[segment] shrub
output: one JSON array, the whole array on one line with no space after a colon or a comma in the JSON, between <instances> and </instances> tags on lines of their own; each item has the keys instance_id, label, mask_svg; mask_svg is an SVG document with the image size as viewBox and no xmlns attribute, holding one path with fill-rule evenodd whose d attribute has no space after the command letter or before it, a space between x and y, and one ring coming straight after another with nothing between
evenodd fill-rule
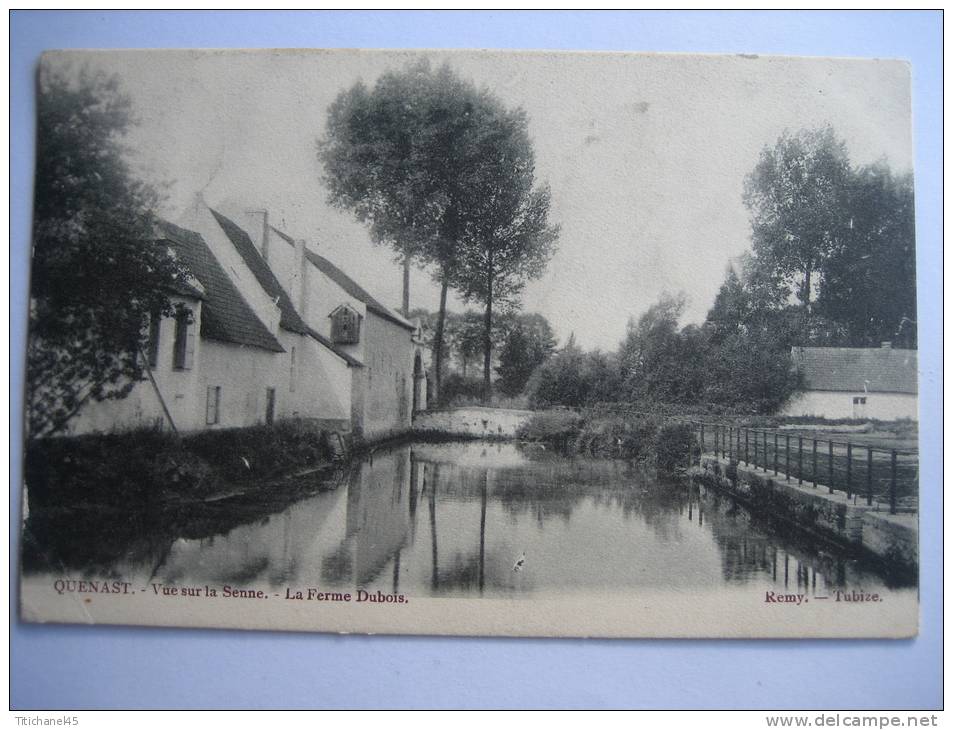
<instances>
[{"instance_id":1,"label":"shrub","mask_svg":"<svg viewBox=\"0 0 953 730\"><path fill-rule=\"evenodd\" d=\"M566 410L539 411L518 429L516 436L522 440L545 442L561 449L567 448L572 441L579 436L582 420L576 412Z\"/></svg>"},{"instance_id":2,"label":"shrub","mask_svg":"<svg viewBox=\"0 0 953 730\"><path fill-rule=\"evenodd\" d=\"M688 466L690 454L694 461L699 451L695 439L694 429L690 424L680 423L668 423L658 429L655 445L656 464L659 469L670 472Z\"/></svg>"},{"instance_id":3,"label":"shrub","mask_svg":"<svg viewBox=\"0 0 953 730\"><path fill-rule=\"evenodd\" d=\"M738 466L737 462L733 461L726 465L724 471L726 478L730 481L732 485L737 486L738 476Z\"/></svg>"},{"instance_id":4,"label":"shrub","mask_svg":"<svg viewBox=\"0 0 953 730\"><path fill-rule=\"evenodd\" d=\"M329 455L321 430L309 422L289 420L266 426L205 431L178 438L167 432L145 429L121 433L35 440L26 445L25 477L32 506L51 506L83 503L122 506L144 505L175 493L199 497L243 479L269 477L296 468L314 466L328 459Z\"/></svg>"},{"instance_id":5,"label":"shrub","mask_svg":"<svg viewBox=\"0 0 953 730\"><path fill-rule=\"evenodd\" d=\"M439 407L445 407L455 405L467 405L480 403L483 393L483 377L465 377L457 373L450 373L443 378L438 399L435 405Z\"/></svg>"}]
</instances>

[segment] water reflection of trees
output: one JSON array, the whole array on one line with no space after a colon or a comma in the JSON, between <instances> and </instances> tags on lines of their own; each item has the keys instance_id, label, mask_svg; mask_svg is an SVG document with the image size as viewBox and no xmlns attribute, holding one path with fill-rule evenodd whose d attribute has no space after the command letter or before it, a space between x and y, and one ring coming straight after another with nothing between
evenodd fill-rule
<instances>
[{"instance_id":1,"label":"water reflection of trees","mask_svg":"<svg viewBox=\"0 0 953 730\"><path fill-rule=\"evenodd\" d=\"M760 516L750 511L729 495L701 486L693 486L689 492L689 522L693 512L700 525L707 520L708 528L719 549L723 576L728 583L744 583L759 575L772 581L784 590L824 595L832 588L861 588L876 575L875 581L883 580L889 588L915 585L915 576L882 576L875 566L860 556L847 553L842 549L806 535L794 526L768 516Z\"/></svg>"},{"instance_id":2,"label":"water reflection of trees","mask_svg":"<svg viewBox=\"0 0 953 730\"><path fill-rule=\"evenodd\" d=\"M404 446L377 452L356 463L345 474L346 493L334 498L344 511L341 519L328 520L329 503L308 498L327 484L280 491L255 499L167 507L145 515L36 511L31 513L24 536L23 562L27 571L83 570L101 576L123 577L134 566L151 576L161 574L170 581L195 579L200 574L236 585L265 581L275 586L293 583L308 569L327 586L381 587L398 593L410 570L413 585L427 584L433 593L531 590L532 576L523 573L516 584L508 545L488 541L489 504L515 519L531 519L542 527L549 521L568 522L580 505L589 504L646 524L662 543L682 542L687 529L701 529L717 544L723 579L730 584L765 578L783 586L856 586L864 571L852 562L758 519L732 499L719 493L662 479L653 472L627 462L584 458L568 459L543 452L527 456L511 445L485 447L457 444L435 449Z\"/></svg>"}]
</instances>

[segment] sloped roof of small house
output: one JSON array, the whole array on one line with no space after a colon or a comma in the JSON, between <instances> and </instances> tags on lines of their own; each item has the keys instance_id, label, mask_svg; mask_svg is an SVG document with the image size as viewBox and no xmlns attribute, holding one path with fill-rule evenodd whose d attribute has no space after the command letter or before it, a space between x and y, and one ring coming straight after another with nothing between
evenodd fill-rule
<instances>
[{"instance_id":1,"label":"sloped roof of small house","mask_svg":"<svg viewBox=\"0 0 953 730\"><path fill-rule=\"evenodd\" d=\"M361 362L336 346L328 339L307 325L293 305L291 299L246 232L231 220L213 209L208 208L255 277L259 284L271 299L276 302L280 313L279 326L288 331L298 334L310 336L346 362L350 366L359 367L364 366Z\"/></svg>"},{"instance_id":2,"label":"sloped roof of small house","mask_svg":"<svg viewBox=\"0 0 953 730\"><path fill-rule=\"evenodd\" d=\"M803 389L822 391L875 392L917 394L917 350L885 348L869 348L799 347L792 350L794 362L803 380Z\"/></svg>"},{"instance_id":3,"label":"sloped roof of small house","mask_svg":"<svg viewBox=\"0 0 953 730\"><path fill-rule=\"evenodd\" d=\"M204 301L201 312L200 337L231 343L255 347L275 352L284 352L283 348L274 336L257 316L228 276L199 234L182 228L160 219L156 224L161 234L188 268L204 289Z\"/></svg>"},{"instance_id":4,"label":"sloped roof of small house","mask_svg":"<svg viewBox=\"0 0 953 730\"><path fill-rule=\"evenodd\" d=\"M339 286L350 296L364 303L369 311L410 331L415 331L417 327L381 303L344 272L329 260L307 249L306 254L309 261ZM270 227L272 231L289 244L294 245L294 239L278 229Z\"/></svg>"}]
</instances>

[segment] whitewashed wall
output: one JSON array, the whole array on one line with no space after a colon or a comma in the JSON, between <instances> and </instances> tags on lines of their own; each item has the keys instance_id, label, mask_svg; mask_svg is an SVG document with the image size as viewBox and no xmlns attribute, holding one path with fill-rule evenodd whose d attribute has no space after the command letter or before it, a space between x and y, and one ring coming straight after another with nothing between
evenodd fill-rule
<instances>
[{"instance_id":1,"label":"whitewashed wall","mask_svg":"<svg viewBox=\"0 0 953 730\"><path fill-rule=\"evenodd\" d=\"M350 421L351 376L346 362L311 337L283 332L279 339L286 352L282 356L283 365L289 372L286 390L279 395L278 412L281 417ZM294 382L292 390L291 366L292 348L294 348Z\"/></svg>"},{"instance_id":2,"label":"whitewashed wall","mask_svg":"<svg viewBox=\"0 0 953 730\"><path fill-rule=\"evenodd\" d=\"M872 393L836 391L805 391L792 397L782 410L782 415L797 416L814 416L834 419L855 418L855 407L852 400L856 397L867 397L866 407L861 417L880 420L910 419L918 421L918 401L916 395L892 393Z\"/></svg>"},{"instance_id":3,"label":"whitewashed wall","mask_svg":"<svg viewBox=\"0 0 953 730\"><path fill-rule=\"evenodd\" d=\"M410 331L370 312L364 322L361 339L364 349L364 360L363 376L365 380L365 392L362 424L365 437L371 438L407 430L411 428L414 349Z\"/></svg>"},{"instance_id":4,"label":"whitewashed wall","mask_svg":"<svg viewBox=\"0 0 953 730\"><path fill-rule=\"evenodd\" d=\"M200 416L204 417L204 411L198 412L196 403L199 389L199 373L202 366L203 342L199 336L201 312L201 301L179 297L170 297L173 304L191 308L193 315L192 334L193 356L192 367L186 371L173 369L175 320L171 317L164 317L159 326L159 346L153 376L177 427L185 430L199 427L197 421ZM147 380L136 384L131 392L123 399L87 403L68 425L67 434L103 433L149 427L169 428L155 387Z\"/></svg>"}]
</instances>

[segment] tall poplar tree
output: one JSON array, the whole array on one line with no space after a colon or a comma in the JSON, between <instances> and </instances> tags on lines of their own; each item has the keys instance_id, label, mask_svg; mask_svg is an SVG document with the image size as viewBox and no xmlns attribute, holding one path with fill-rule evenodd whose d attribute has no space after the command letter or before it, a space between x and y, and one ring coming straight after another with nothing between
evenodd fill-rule
<instances>
[{"instance_id":1,"label":"tall poplar tree","mask_svg":"<svg viewBox=\"0 0 953 730\"><path fill-rule=\"evenodd\" d=\"M426 59L382 75L371 89L361 81L341 93L330 107L325 137L319 142L319 156L323 163L330 204L352 211L358 220L368 225L373 241L392 247L402 262L409 261L430 269L442 289L433 344L435 389L439 391L444 355L444 331L448 290L463 279L461 268L468 257L466 249L481 241L473 232L483 225L479 218L494 206L487 198L499 190L498 170L490 162L500 156L493 143L506 141L497 136L506 112L491 92L457 76L446 63L435 70ZM518 237L517 225L509 236Z\"/></svg>"}]
</instances>

